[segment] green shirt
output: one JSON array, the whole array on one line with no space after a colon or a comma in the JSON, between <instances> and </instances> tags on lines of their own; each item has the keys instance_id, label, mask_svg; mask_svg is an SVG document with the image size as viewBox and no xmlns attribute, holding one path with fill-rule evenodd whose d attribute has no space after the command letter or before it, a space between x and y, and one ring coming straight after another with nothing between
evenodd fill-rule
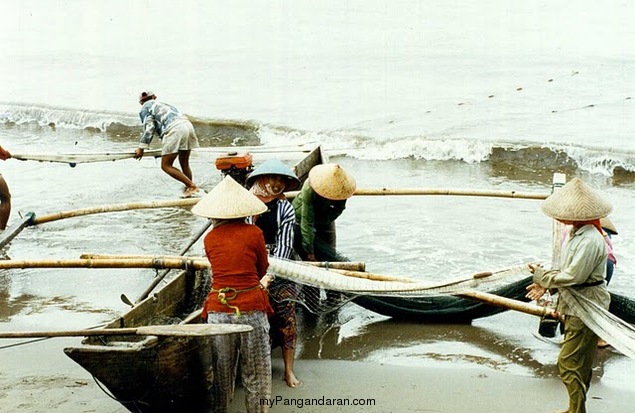
<instances>
[{"instance_id":1,"label":"green shirt","mask_svg":"<svg viewBox=\"0 0 635 413\"><path fill-rule=\"evenodd\" d=\"M312 189L307 180L304 184L300 192L293 201L296 215L296 222L300 225L302 240L302 247L307 254L314 254L314 242L317 228L321 226L328 226L339 217L345 208L346 200L335 201L324 198L319 195Z\"/></svg>"},{"instance_id":2,"label":"green shirt","mask_svg":"<svg viewBox=\"0 0 635 413\"><path fill-rule=\"evenodd\" d=\"M536 271L533 278L535 282L546 288L573 287L577 285L599 282L604 280L606 271L606 264L608 255L605 241L599 231L592 225L584 225L570 235L563 246L560 268L548 271ZM606 282L596 286L579 288L578 292L605 308L610 305L610 296L606 288ZM559 300L558 311L566 315L573 315L563 300Z\"/></svg>"}]
</instances>

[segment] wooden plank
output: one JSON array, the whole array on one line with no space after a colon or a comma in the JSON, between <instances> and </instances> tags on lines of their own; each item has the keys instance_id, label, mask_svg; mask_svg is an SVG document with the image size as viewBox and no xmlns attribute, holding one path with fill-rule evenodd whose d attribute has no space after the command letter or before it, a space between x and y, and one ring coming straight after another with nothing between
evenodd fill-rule
<instances>
[{"instance_id":1,"label":"wooden plank","mask_svg":"<svg viewBox=\"0 0 635 413\"><path fill-rule=\"evenodd\" d=\"M307 156L296 164L293 168L294 171L299 180L303 183L308 178L308 174L311 168L316 165L322 164L327 162L327 156L323 151L321 146L317 146L314 150L310 152Z\"/></svg>"}]
</instances>

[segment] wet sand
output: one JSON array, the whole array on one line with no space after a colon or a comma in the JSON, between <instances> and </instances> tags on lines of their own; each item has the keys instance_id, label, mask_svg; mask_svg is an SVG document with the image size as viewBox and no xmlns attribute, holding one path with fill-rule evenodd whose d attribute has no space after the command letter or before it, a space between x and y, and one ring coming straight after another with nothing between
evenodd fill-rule
<instances>
[{"instance_id":1,"label":"wet sand","mask_svg":"<svg viewBox=\"0 0 635 413\"><path fill-rule=\"evenodd\" d=\"M274 375L273 398L280 398L274 411L319 413L326 412L395 412L455 412L477 413L506 412L525 413L546 412L566 408L567 396L564 387L558 378L533 378L495 371L484 367L468 368L448 362L445 366L430 368L399 366L367 362L320 360L302 360L297 367L297 375L305 382L301 388L291 389L281 380L283 367L280 359L274 359ZM635 400L635 394L629 394L595 383L590 390L587 408L589 412L623 412L630 411ZM291 404L299 399L315 399L319 402L322 398L339 400L352 403L354 399L373 399L375 404L362 406L304 406L301 410L296 406L282 404L286 401ZM243 393L239 393L234 403L232 412L241 412Z\"/></svg>"},{"instance_id":2,"label":"wet sand","mask_svg":"<svg viewBox=\"0 0 635 413\"><path fill-rule=\"evenodd\" d=\"M282 379L283 365L279 357L273 359L273 398L275 404L271 411L317 413L336 412L398 413L405 412L468 412L472 413L507 412L523 413L549 412L566 406L566 392L558 378L534 378L496 371L483 367L465 367L449 362L444 366L430 368L399 366L370 362L331 360L300 360L295 371L304 383L303 387L294 389L287 387ZM2 412L91 412L122 413L127 411L101 391L88 374L72 366L57 373L51 371L22 376L0 374L0 404ZM635 394L614 389L596 382L591 388L587 405L589 413L629 412L635 400ZM239 386L231 409L231 413L244 411L244 392ZM328 405L328 403L351 403L361 399L365 405Z\"/></svg>"},{"instance_id":3,"label":"wet sand","mask_svg":"<svg viewBox=\"0 0 635 413\"><path fill-rule=\"evenodd\" d=\"M283 365L279 348L273 351L273 412L378 412L470 412L549 412L566 407L567 397L565 389L557 376L555 362L559 349L556 343L538 339L529 333L537 329L536 318L509 312L476 321L471 325L423 324L399 321L370 315L360 316L355 306L347 306L336 316L316 320L300 315L300 338L295 371L305 385L296 389L288 388L283 380ZM79 343L80 338L56 338L0 349L0 412L89 412L122 413L128 412L100 388L88 373L64 355L63 348ZM635 403L634 362L610 349L600 349L597 355L588 403L588 412L607 413L631 411ZM244 392L239 385L230 413L244 412ZM18 341L0 340L1 348ZM351 405L357 400L363 400L365 405Z\"/></svg>"},{"instance_id":4,"label":"wet sand","mask_svg":"<svg viewBox=\"0 0 635 413\"><path fill-rule=\"evenodd\" d=\"M567 397L565 389L557 376L555 364L558 346L531 336L519 341L506 336L506 325L512 321L527 331L535 330L535 318L506 313L468 325L430 325L381 320L365 325L361 329L318 323L309 329L303 322L296 364L296 374L304 383L301 388L289 388L283 380L283 366L280 349L273 350L273 368L272 411L317 413L336 412L400 413L405 412L513 412L518 413L549 412L566 407ZM101 390L89 374L64 355L62 348L79 343L80 338L58 338L33 342L29 344L0 349L0 412L85 412L124 413L128 411ZM632 383L632 361L610 349L598 350L593 379L587 404L589 413L607 413L631 411L635 400L635 389ZM244 412L244 393L239 384L230 413ZM364 406L352 405L356 400L363 400ZM16 341L2 340L0 347ZM339 316L346 317L346 310Z\"/></svg>"}]
</instances>

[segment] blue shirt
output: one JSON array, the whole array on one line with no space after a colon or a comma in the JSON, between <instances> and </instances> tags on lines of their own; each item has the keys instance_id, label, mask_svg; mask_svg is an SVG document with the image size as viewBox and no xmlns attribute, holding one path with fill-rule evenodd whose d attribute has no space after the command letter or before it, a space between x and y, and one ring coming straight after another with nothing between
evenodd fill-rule
<instances>
[{"instance_id":1,"label":"blue shirt","mask_svg":"<svg viewBox=\"0 0 635 413\"><path fill-rule=\"evenodd\" d=\"M144 130L140 140L139 148L148 149L155 133L161 138L167 133L171 126L184 121L188 121L187 117L174 107L168 104L153 99L144 103L139 114Z\"/></svg>"}]
</instances>

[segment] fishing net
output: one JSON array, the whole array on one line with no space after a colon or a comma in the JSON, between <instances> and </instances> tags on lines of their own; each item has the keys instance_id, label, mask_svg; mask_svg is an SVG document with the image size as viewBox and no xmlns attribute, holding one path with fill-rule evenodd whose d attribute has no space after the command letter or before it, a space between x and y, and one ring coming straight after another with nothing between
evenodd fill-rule
<instances>
[{"instance_id":1,"label":"fishing net","mask_svg":"<svg viewBox=\"0 0 635 413\"><path fill-rule=\"evenodd\" d=\"M302 283L297 280L281 276L282 279L276 279L269 288L270 293L270 297L277 301L292 301L300 305L311 314L318 315L323 315L332 313L339 309L344 305L354 299L358 295L351 293L342 291L328 290L319 285L314 285ZM350 261L347 257L339 253L324 241L317 238L315 240L315 246L316 260L324 262L346 262Z\"/></svg>"},{"instance_id":2,"label":"fishing net","mask_svg":"<svg viewBox=\"0 0 635 413\"><path fill-rule=\"evenodd\" d=\"M472 288L527 302L525 287L531 283L531 275L525 265L491 273L484 273L440 283L428 283L411 279L381 276L380 280L372 280L373 273L364 278L357 278L349 275L364 276L350 273L347 277L333 270L308 266L304 263L271 258L269 271L286 280L282 285L290 289L286 299L294 300L316 316L333 312L351 301L372 311L395 318L401 318L429 322L469 322L473 319L488 316L506 310L501 308L453 295ZM343 256L321 241L317 239L316 258L321 261L341 262L348 261L347 257Z\"/></svg>"},{"instance_id":3,"label":"fishing net","mask_svg":"<svg viewBox=\"0 0 635 413\"><path fill-rule=\"evenodd\" d=\"M573 288L561 288L559 292L561 297L567 304L575 316L579 317L584 323L587 326L600 337L622 353L630 358L635 358L635 327L611 313L593 301L590 300Z\"/></svg>"}]
</instances>

